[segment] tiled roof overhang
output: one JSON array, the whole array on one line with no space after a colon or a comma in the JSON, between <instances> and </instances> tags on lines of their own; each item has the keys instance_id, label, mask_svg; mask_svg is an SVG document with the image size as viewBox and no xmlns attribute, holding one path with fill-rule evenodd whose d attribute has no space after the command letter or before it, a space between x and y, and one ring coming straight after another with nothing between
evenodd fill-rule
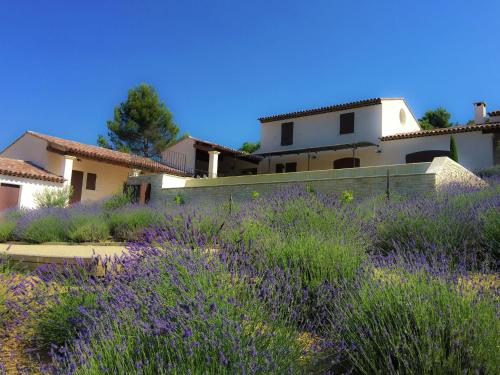
<instances>
[{"instance_id":1,"label":"tiled roof overhang","mask_svg":"<svg viewBox=\"0 0 500 375\"><path fill-rule=\"evenodd\" d=\"M30 163L22 160L0 157L0 175L4 175L46 181L60 183L64 183L64 178L56 175L49 172L44 169Z\"/></svg>"},{"instance_id":2,"label":"tiled roof overhang","mask_svg":"<svg viewBox=\"0 0 500 375\"><path fill-rule=\"evenodd\" d=\"M481 131L485 133L492 132L500 130L500 123L490 123L486 124L475 125L461 126L455 126L447 128L442 128L427 130L418 131L416 132L402 133L386 136L380 138L381 141L386 141L404 139L423 137L430 136L463 133L468 132Z\"/></svg>"},{"instance_id":3,"label":"tiled roof overhang","mask_svg":"<svg viewBox=\"0 0 500 375\"><path fill-rule=\"evenodd\" d=\"M182 176L186 176L186 173L158 162L149 158L139 156L108 149L92 145L89 145L78 142L47 135L31 131L26 132L33 136L46 141L49 143L49 151L58 152L74 156L78 156L90 159L118 165L130 168L135 168L157 173L165 173Z\"/></svg>"},{"instance_id":4,"label":"tiled roof overhang","mask_svg":"<svg viewBox=\"0 0 500 375\"><path fill-rule=\"evenodd\" d=\"M352 109L369 106L381 104L383 100L404 100L401 98L374 98L363 100L329 106L293 112L262 117L258 119L261 123L265 123L270 122L295 118L326 113Z\"/></svg>"}]
</instances>

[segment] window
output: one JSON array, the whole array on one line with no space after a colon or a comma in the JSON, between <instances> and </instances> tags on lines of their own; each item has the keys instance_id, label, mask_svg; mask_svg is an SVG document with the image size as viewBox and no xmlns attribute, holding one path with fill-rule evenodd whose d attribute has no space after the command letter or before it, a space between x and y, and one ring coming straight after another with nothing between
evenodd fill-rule
<instances>
[{"instance_id":1,"label":"window","mask_svg":"<svg viewBox=\"0 0 500 375\"><path fill-rule=\"evenodd\" d=\"M96 188L96 174L92 173L87 173L86 185L86 189L89 190L95 190Z\"/></svg>"},{"instance_id":2,"label":"window","mask_svg":"<svg viewBox=\"0 0 500 375\"><path fill-rule=\"evenodd\" d=\"M350 113L341 114L340 116L340 135L345 134L354 133L354 112Z\"/></svg>"},{"instance_id":3,"label":"window","mask_svg":"<svg viewBox=\"0 0 500 375\"><path fill-rule=\"evenodd\" d=\"M291 163L280 164L276 164L276 173L292 172L296 172L297 170L297 163L295 162L289 162Z\"/></svg>"},{"instance_id":4,"label":"window","mask_svg":"<svg viewBox=\"0 0 500 375\"><path fill-rule=\"evenodd\" d=\"M282 146L291 145L293 144L293 127L294 123L292 122L288 122L286 123L282 123L281 126L281 144Z\"/></svg>"},{"instance_id":5,"label":"window","mask_svg":"<svg viewBox=\"0 0 500 375\"><path fill-rule=\"evenodd\" d=\"M292 162L290 163L286 163L285 166L285 171L288 172L296 172L297 170L297 164L296 162Z\"/></svg>"},{"instance_id":6,"label":"window","mask_svg":"<svg viewBox=\"0 0 500 375\"><path fill-rule=\"evenodd\" d=\"M405 109L400 109L399 117L401 125L403 125L403 127L406 123L406 114L404 110Z\"/></svg>"},{"instance_id":7,"label":"window","mask_svg":"<svg viewBox=\"0 0 500 375\"><path fill-rule=\"evenodd\" d=\"M336 169L353 168L360 167L360 159L358 158L346 157L347 158L342 158L338 159L333 162L333 168Z\"/></svg>"}]
</instances>

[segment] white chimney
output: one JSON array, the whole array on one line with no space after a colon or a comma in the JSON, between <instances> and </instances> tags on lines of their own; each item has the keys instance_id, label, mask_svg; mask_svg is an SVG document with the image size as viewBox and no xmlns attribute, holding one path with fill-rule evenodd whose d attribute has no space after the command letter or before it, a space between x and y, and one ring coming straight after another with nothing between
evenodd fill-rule
<instances>
[{"instance_id":1,"label":"white chimney","mask_svg":"<svg viewBox=\"0 0 500 375\"><path fill-rule=\"evenodd\" d=\"M474 120L476 124L482 124L486 122L486 103L484 102L476 102L475 104L474 102L474 107L475 115Z\"/></svg>"}]
</instances>

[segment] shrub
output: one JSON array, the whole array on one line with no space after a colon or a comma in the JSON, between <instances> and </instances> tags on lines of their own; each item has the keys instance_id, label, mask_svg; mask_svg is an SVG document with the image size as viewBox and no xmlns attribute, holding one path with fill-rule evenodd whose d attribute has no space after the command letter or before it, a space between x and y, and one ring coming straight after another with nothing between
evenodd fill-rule
<instances>
[{"instance_id":1,"label":"shrub","mask_svg":"<svg viewBox=\"0 0 500 375\"><path fill-rule=\"evenodd\" d=\"M354 195L352 191L343 191L341 197L341 201L345 203L349 203L350 202L354 199Z\"/></svg>"},{"instance_id":2,"label":"shrub","mask_svg":"<svg viewBox=\"0 0 500 375\"><path fill-rule=\"evenodd\" d=\"M111 211L119 209L131 203L132 203L132 190L127 188L124 192L115 194L109 199L104 202L102 207L104 211Z\"/></svg>"},{"instance_id":3,"label":"shrub","mask_svg":"<svg viewBox=\"0 0 500 375\"><path fill-rule=\"evenodd\" d=\"M0 219L0 242L5 242L10 240L13 239L13 232L16 226L16 221L8 219Z\"/></svg>"},{"instance_id":4,"label":"shrub","mask_svg":"<svg viewBox=\"0 0 500 375\"><path fill-rule=\"evenodd\" d=\"M86 309L90 309L96 307L96 295L79 290L71 290L56 295L51 298L48 306L32 315L32 324L35 334L36 341L40 347L46 350L51 349L52 345L61 346L70 341L85 327L85 315L81 313Z\"/></svg>"},{"instance_id":5,"label":"shrub","mask_svg":"<svg viewBox=\"0 0 500 375\"><path fill-rule=\"evenodd\" d=\"M252 193L252 199L254 199L254 200L259 198L260 194L258 193L260 192L254 191Z\"/></svg>"},{"instance_id":6,"label":"shrub","mask_svg":"<svg viewBox=\"0 0 500 375\"><path fill-rule=\"evenodd\" d=\"M179 204L177 205L181 205L185 203L185 201L183 195L179 194L177 194L174 198L174 203Z\"/></svg>"},{"instance_id":7,"label":"shrub","mask_svg":"<svg viewBox=\"0 0 500 375\"><path fill-rule=\"evenodd\" d=\"M109 220L109 227L113 238L117 240L136 241L140 239L141 234L144 230L146 228L152 225L158 225L162 222L162 218L160 214L150 208L143 207L145 208L129 208L111 213Z\"/></svg>"},{"instance_id":8,"label":"shrub","mask_svg":"<svg viewBox=\"0 0 500 375\"><path fill-rule=\"evenodd\" d=\"M98 242L107 240L110 236L110 231L109 226L102 215L96 214L77 214L72 216L71 216L68 223L67 236L70 241L77 242Z\"/></svg>"},{"instance_id":9,"label":"shrub","mask_svg":"<svg viewBox=\"0 0 500 375\"><path fill-rule=\"evenodd\" d=\"M493 208L485 212L484 217L484 222L483 231L485 240L483 246L490 251L494 262L497 263L500 259L500 212L497 208Z\"/></svg>"},{"instance_id":10,"label":"shrub","mask_svg":"<svg viewBox=\"0 0 500 375\"><path fill-rule=\"evenodd\" d=\"M438 373L495 373L499 363L497 334L500 328L494 300L487 296L473 296L459 289L451 280L441 280L426 272L409 273L404 271L376 269L376 275L368 278L358 290L352 290L342 299L337 302L336 307L331 316L332 327L331 339L345 341L347 359L358 373L411 374Z\"/></svg>"},{"instance_id":11,"label":"shrub","mask_svg":"<svg viewBox=\"0 0 500 375\"><path fill-rule=\"evenodd\" d=\"M34 194L34 200L38 208L59 207L65 207L68 205L72 192L71 186L67 186L60 189L45 188L41 191Z\"/></svg>"},{"instance_id":12,"label":"shrub","mask_svg":"<svg viewBox=\"0 0 500 375\"><path fill-rule=\"evenodd\" d=\"M41 216L30 221L25 225L23 227L17 235L22 240L33 243L58 242L66 241L66 224L60 217L50 214L47 216Z\"/></svg>"}]
</instances>

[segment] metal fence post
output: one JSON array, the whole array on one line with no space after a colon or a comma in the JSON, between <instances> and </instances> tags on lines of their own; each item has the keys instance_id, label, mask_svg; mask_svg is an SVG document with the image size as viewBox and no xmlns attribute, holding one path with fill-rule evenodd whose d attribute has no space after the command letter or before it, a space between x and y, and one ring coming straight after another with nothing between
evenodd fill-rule
<instances>
[{"instance_id":1,"label":"metal fence post","mask_svg":"<svg viewBox=\"0 0 500 375\"><path fill-rule=\"evenodd\" d=\"M387 169L386 182L386 194L387 200L390 200L390 174L389 169Z\"/></svg>"}]
</instances>

